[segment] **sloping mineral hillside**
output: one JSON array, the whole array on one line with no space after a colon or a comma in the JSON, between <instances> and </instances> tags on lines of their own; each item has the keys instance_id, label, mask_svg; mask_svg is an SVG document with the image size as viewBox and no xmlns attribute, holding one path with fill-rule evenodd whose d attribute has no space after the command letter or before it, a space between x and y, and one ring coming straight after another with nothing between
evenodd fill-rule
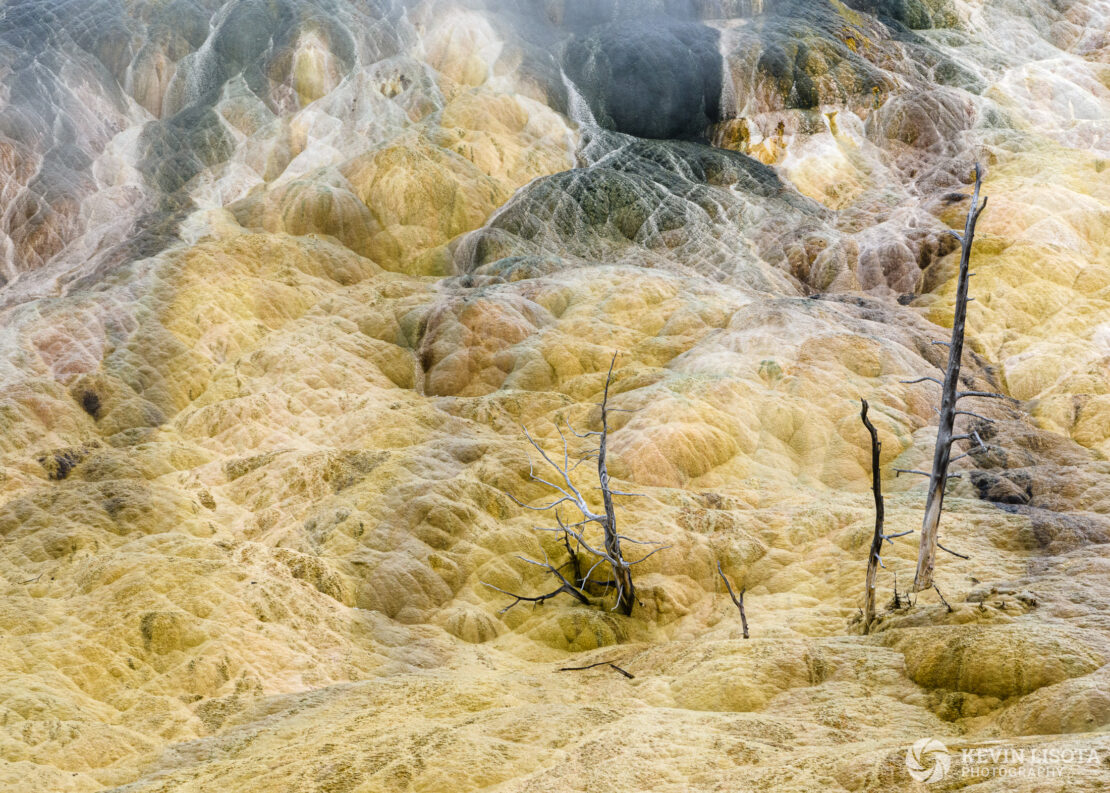
<instances>
[{"instance_id":1,"label":"sloping mineral hillside","mask_svg":"<svg viewBox=\"0 0 1110 793\"><path fill-rule=\"evenodd\" d=\"M1088 0L3 0L0 24L0 790L54 793L369 793L373 791L1098 791L1110 786L1110 4ZM614 352L609 468L617 488L621 532L670 546L634 568L640 604L625 618L602 590L590 606L563 595L533 608L497 592L545 593L552 579L517 557L567 559L547 514L526 510L559 494L529 477L529 434L561 455L560 425L592 430ZM893 469L929 469L936 430L937 386L902 381L938 375L952 321L959 245L945 230L962 226L975 161L990 199L975 240L964 385L1009 396L975 403L983 444L958 463L941 525L942 552L934 590L907 595L919 551L916 532L888 544L879 578L880 620L867 636L858 621L873 518L869 440L858 413L866 397L881 440L888 532L921 528L926 482ZM947 745L952 769L938 782L911 780L906 749L929 737ZM748 640L716 564L745 592ZM1025 762L969 760L999 747L1025 753Z\"/></svg>"}]
</instances>

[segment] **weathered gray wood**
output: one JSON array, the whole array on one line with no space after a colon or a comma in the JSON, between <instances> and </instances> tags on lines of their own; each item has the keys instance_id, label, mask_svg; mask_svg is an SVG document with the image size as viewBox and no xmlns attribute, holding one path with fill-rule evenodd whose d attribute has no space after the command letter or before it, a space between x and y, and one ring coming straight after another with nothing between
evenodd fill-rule
<instances>
[{"instance_id":1,"label":"weathered gray wood","mask_svg":"<svg viewBox=\"0 0 1110 793\"><path fill-rule=\"evenodd\" d=\"M968 298L969 266L976 223L987 202L985 197L980 205L979 199L982 177L981 167L976 163L974 189L962 236L956 235L962 246L952 331L947 365L943 384L939 423L921 537L918 562L912 591L921 591L932 587L939 525L945 491L958 398L974 396L997 396L986 392L960 392L958 388L965 329Z\"/></svg>"},{"instance_id":2,"label":"weathered gray wood","mask_svg":"<svg viewBox=\"0 0 1110 793\"><path fill-rule=\"evenodd\" d=\"M630 615L635 601L635 590L629 565L624 560L620 545L621 539L616 527L616 518L607 468L608 406L608 397L616 355L614 354L607 377L601 408L601 431L598 456L598 476L603 498L605 517L602 526L604 534L604 545L617 586L617 606L624 615Z\"/></svg>"},{"instance_id":3,"label":"weathered gray wood","mask_svg":"<svg viewBox=\"0 0 1110 793\"><path fill-rule=\"evenodd\" d=\"M502 615L521 602L531 602L538 605L565 592L584 604L589 605L589 598L577 587L565 578L562 573L545 558L545 562L541 563L524 557L517 557L525 562L545 568L561 582L560 586L551 592L536 596L525 596L510 592L483 581L482 583L486 586L514 598L514 601L499 611Z\"/></svg>"},{"instance_id":4,"label":"weathered gray wood","mask_svg":"<svg viewBox=\"0 0 1110 793\"><path fill-rule=\"evenodd\" d=\"M635 601L635 591L630 568L669 546L662 546L631 562L624 560L621 547L621 540L639 544L653 544L626 537L618 533L613 495L638 496L642 494L619 491L611 488L607 465L608 414L616 410L607 405L616 357L615 353L607 375L601 409L601 430L579 433L567 422L568 429L577 437L597 437L599 446L585 454L572 466L567 439L557 423L556 428L563 441L563 459L560 465L523 427L524 435L543 460L558 472L563 484L539 477L530 461L529 478L559 492L560 496L550 503L539 507L528 505L509 493L504 493L517 505L533 511L547 511L569 501L583 516L583 521L566 525L556 509L557 528L536 528L540 531L559 531L570 560L562 566L571 565L574 580L568 580L558 568L546 560L542 562L520 557L524 562L543 567L562 583L557 589L542 595L526 596L504 590L487 583L482 583L515 599L502 613L521 602L542 603L565 592L584 604L590 602L584 591L590 585L616 588L616 600L613 610L619 609L625 616L630 615ZM581 491L574 483L570 474L578 464L596 454L598 463L598 476L604 507L601 515L592 511ZM595 549L583 536L584 527L596 523L603 531L603 545ZM611 578L608 582L590 578L593 571L604 562L609 565ZM583 575L579 553L582 549L598 559ZM576 547L572 550L570 539L576 540Z\"/></svg>"},{"instance_id":5,"label":"weathered gray wood","mask_svg":"<svg viewBox=\"0 0 1110 793\"><path fill-rule=\"evenodd\" d=\"M914 469L909 469L895 468L896 475L903 473L919 475L928 477L932 475L930 472ZM962 474L949 474L947 478L950 479L957 479L962 478Z\"/></svg>"},{"instance_id":6,"label":"weathered gray wood","mask_svg":"<svg viewBox=\"0 0 1110 793\"><path fill-rule=\"evenodd\" d=\"M875 502L875 526L866 569L864 616L863 621L863 632L867 634L875 616L875 586L877 571L881 558L885 512L881 486L880 459L881 445L875 428L868 417L868 401L861 400L861 419L869 433L871 446L872 489Z\"/></svg>"},{"instance_id":7,"label":"weathered gray wood","mask_svg":"<svg viewBox=\"0 0 1110 793\"><path fill-rule=\"evenodd\" d=\"M579 671L588 670L603 666L607 666L629 679L635 679L633 675L615 664L611 662L604 661L584 666L559 668L558 671Z\"/></svg>"},{"instance_id":8,"label":"weathered gray wood","mask_svg":"<svg viewBox=\"0 0 1110 793\"><path fill-rule=\"evenodd\" d=\"M749 639L749 632L745 609L743 601L745 590L742 589L738 597L735 593L730 582L723 572L720 562L718 561L717 565L719 574L725 584L730 597L739 610L742 626L742 635L744 639Z\"/></svg>"},{"instance_id":9,"label":"weathered gray wood","mask_svg":"<svg viewBox=\"0 0 1110 793\"><path fill-rule=\"evenodd\" d=\"M933 587L937 593L941 601L946 608L948 613L952 613L953 609L944 597L938 587L934 582Z\"/></svg>"}]
</instances>

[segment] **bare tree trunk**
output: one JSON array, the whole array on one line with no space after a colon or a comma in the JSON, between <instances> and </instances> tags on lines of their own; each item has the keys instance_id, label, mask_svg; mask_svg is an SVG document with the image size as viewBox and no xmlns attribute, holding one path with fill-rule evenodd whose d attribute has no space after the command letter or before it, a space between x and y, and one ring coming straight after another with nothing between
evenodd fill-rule
<instances>
[{"instance_id":1,"label":"bare tree trunk","mask_svg":"<svg viewBox=\"0 0 1110 793\"><path fill-rule=\"evenodd\" d=\"M635 599L635 590L629 565L625 562L620 545L620 536L617 531L615 512L607 469L608 405L607 407L608 393L616 358L614 354L606 382L603 400L601 404L601 433L599 441L598 462L598 471L600 487L602 491L605 516L603 526L605 550L611 561L612 572L617 584L618 609L626 616L631 615Z\"/></svg>"},{"instance_id":2,"label":"bare tree trunk","mask_svg":"<svg viewBox=\"0 0 1110 793\"><path fill-rule=\"evenodd\" d=\"M567 439L556 422L556 428L563 442L562 464L555 459L522 427L526 438L544 461L558 472L562 480L562 486L537 475L530 459L529 478L557 491L561 496L541 507L528 505L510 493L505 493L517 506L540 512L555 509L556 528L533 527L540 531L556 531L561 533L564 546L568 553L568 562L558 566L552 565L544 551L544 562L521 557L521 561L543 568L560 582L560 586L550 592L535 596L522 595L482 582L485 586L515 598L501 613L522 602L541 604L563 593L569 594L581 603L590 604L585 592L591 585L616 588L616 602L613 607L629 617L636 601L631 567L670 547L618 534L613 496L643 496L611 488L607 465L608 413L612 410L608 406L609 389L616 358L615 353L606 380L603 400L600 404L602 429L598 431L577 432L567 420L567 428L578 438L598 437L599 445L581 455L573 467ZM575 485L570 474L578 464L596 454L598 458L598 476L604 504L604 512L600 514L593 512L581 490ZM661 546L633 561L627 561L622 554L621 539L636 544ZM567 525L563 521L556 507L566 502L573 503L584 519ZM592 546L583 533L592 523L602 527L604 545L599 549ZM591 577L594 570L605 561L612 571L609 581L599 581ZM583 575L579 551L595 556L597 560ZM560 570L568 564L573 568L573 580L568 580ZM571 548L572 537L577 545Z\"/></svg>"},{"instance_id":3,"label":"bare tree trunk","mask_svg":"<svg viewBox=\"0 0 1110 793\"><path fill-rule=\"evenodd\" d=\"M880 460L881 445L875 428L868 417L868 402L862 399L861 418L870 435L871 445L872 488L875 502L875 527L867 567L865 587L865 599L863 623L863 633L867 634L875 615L875 582L880 561L884 536L883 529L885 514L884 502L881 489Z\"/></svg>"},{"instance_id":4,"label":"bare tree trunk","mask_svg":"<svg viewBox=\"0 0 1110 793\"><path fill-rule=\"evenodd\" d=\"M920 543L919 556L913 588L915 592L932 588L939 524L945 491L952 443L961 438L952 434L957 413L956 402L963 396L980 395L975 392L958 392L968 298L969 265L976 223L987 202L979 203L982 172L980 166L976 163L974 189L962 236L953 230L949 232L959 240L962 246L952 331L945 377L942 387L942 396L938 429L928 495Z\"/></svg>"},{"instance_id":5,"label":"bare tree trunk","mask_svg":"<svg viewBox=\"0 0 1110 793\"><path fill-rule=\"evenodd\" d=\"M718 560L717 567L720 576L725 584L730 597L739 610L742 626L742 635L744 639L749 639L749 632L743 600L746 589L741 589L739 596L735 594L730 582L723 572L720 562Z\"/></svg>"}]
</instances>

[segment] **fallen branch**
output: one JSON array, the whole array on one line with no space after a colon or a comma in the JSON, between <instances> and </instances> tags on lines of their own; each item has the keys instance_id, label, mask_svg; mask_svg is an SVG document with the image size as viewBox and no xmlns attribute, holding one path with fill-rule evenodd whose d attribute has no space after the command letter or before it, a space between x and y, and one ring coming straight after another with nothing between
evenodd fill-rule
<instances>
[{"instance_id":1,"label":"fallen branch","mask_svg":"<svg viewBox=\"0 0 1110 793\"><path fill-rule=\"evenodd\" d=\"M580 671L587 670L602 666L607 666L629 679L634 679L634 675L614 664L610 662L604 661L589 665L577 667L564 667L557 670L561 672L566 671Z\"/></svg>"}]
</instances>

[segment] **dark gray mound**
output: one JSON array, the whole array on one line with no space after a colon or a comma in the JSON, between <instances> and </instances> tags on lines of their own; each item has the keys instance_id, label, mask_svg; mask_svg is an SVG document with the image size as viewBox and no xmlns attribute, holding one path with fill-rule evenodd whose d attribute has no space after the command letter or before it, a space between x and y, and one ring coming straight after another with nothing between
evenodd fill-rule
<instances>
[{"instance_id":1,"label":"dark gray mound","mask_svg":"<svg viewBox=\"0 0 1110 793\"><path fill-rule=\"evenodd\" d=\"M703 140L707 126L718 120L722 73L722 61L718 49L718 32L703 25L678 21L662 16L641 21L602 25L570 41L564 56L564 69L584 96L599 125L642 138Z\"/></svg>"},{"instance_id":2,"label":"dark gray mound","mask_svg":"<svg viewBox=\"0 0 1110 793\"><path fill-rule=\"evenodd\" d=\"M824 257L813 270L839 271L846 265L844 255L825 228L826 215L819 206L782 183L772 168L744 155L693 142L636 139L604 131L599 134L621 139L622 145L610 144L611 152L590 165L537 179L522 189L483 227L456 241L455 264L460 274L506 281L546 274L570 267L614 265L663 270L793 297L807 290L792 263L807 248L822 250Z\"/></svg>"}]
</instances>

